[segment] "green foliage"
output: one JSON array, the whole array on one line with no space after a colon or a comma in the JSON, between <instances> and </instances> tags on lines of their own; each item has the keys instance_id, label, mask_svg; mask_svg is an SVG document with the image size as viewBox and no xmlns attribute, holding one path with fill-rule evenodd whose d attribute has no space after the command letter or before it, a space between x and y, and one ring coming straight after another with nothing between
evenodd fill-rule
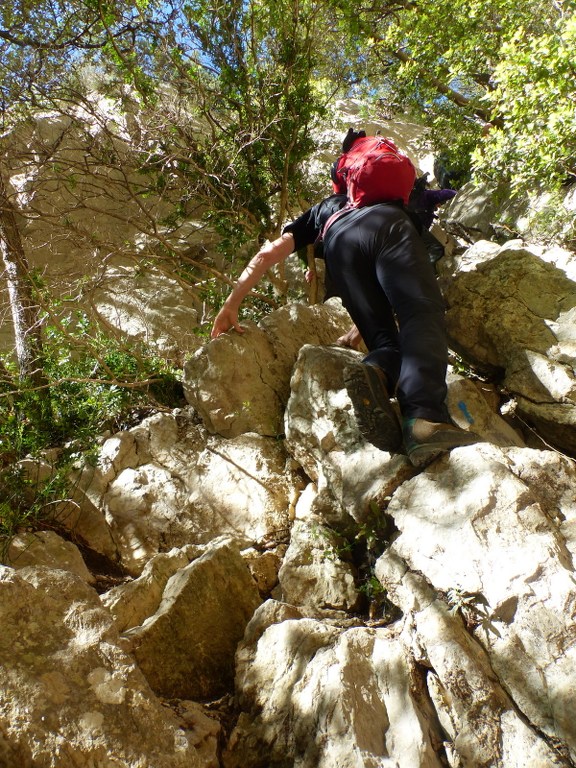
<instances>
[{"instance_id":1,"label":"green foliage","mask_svg":"<svg viewBox=\"0 0 576 768\"><path fill-rule=\"evenodd\" d=\"M30 532L57 526L56 514L59 504L68 497L70 488L68 477L73 457L63 453L57 466L48 478L42 479L29 477L22 466L12 465L0 471L0 562L5 562L10 543L14 536L19 533Z\"/></svg>"},{"instance_id":2,"label":"green foliage","mask_svg":"<svg viewBox=\"0 0 576 768\"><path fill-rule=\"evenodd\" d=\"M63 323L48 325L45 330L44 353L44 369L49 385L49 414L46 413L46 391L27 387L19 383L11 359L4 360L5 371L13 376L0 382L0 460L13 462L29 454L35 455L43 449L62 445L71 440L81 449L92 446L96 438L106 430L117 430L135 423L145 414L163 405L173 407L181 402L182 394L177 372L166 362L139 344L122 345L119 341L104 334L90 323L84 313L67 316Z\"/></svg>"},{"instance_id":3,"label":"green foliage","mask_svg":"<svg viewBox=\"0 0 576 768\"><path fill-rule=\"evenodd\" d=\"M104 334L82 313L67 316L64 322L46 326L44 349L44 370L49 383L48 390L35 389L20 381L10 359L0 360L0 524L0 550L6 550L12 537L19 531L29 531L57 524L52 518L58 502L68 497L71 464L81 455L88 460L103 432L127 428L162 406L173 407L182 403L182 391L178 373L165 361L137 343L127 346ZM28 477L20 463L23 458L40 459L48 448L58 457L50 478L43 480Z\"/></svg>"},{"instance_id":4,"label":"green foliage","mask_svg":"<svg viewBox=\"0 0 576 768\"><path fill-rule=\"evenodd\" d=\"M573 3L519 3L515 0L439 0L429 3L390 0L378 5L362 0L352 5L341 0L253 0L249 3L199 0L64 3L60 0L16 1L1 9L0 54L4 61L3 97L10 119L22 107L60 96L73 104L78 94L74 72L90 64L106 74L111 94L123 80L139 91L151 114L141 173L158 176L150 191L180 190L176 219L183 220L198 205L205 219L222 235L221 248L230 255L245 241L276 233L287 212L307 196L302 164L312 151L310 129L326 116L325 105L337 95L359 95L424 121L437 150L447 152L451 164L468 168L472 156L479 175L508 176L515 189L560 183L574 174L573 68L574 28ZM490 119L495 128L483 139L482 125Z\"/></svg>"},{"instance_id":5,"label":"green foliage","mask_svg":"<svg viewBox=\"0 0 576 768\"><path fill-rule=\"evenodd\" d=\"M295 4L292 0L214 3L197 0L172 5L172 23L163 28L147 61L147 72L163 83L154 105L144 93L148 108L155 110L156 137L150 136L157 148L156 156L148 165L149 171L164 173L164 182L180 189L183 218L189 215L190 205L203 207L203 218L221 235L220 250L229 255L247 240L275 235L291 200L302 192L301 162L308 157L313 146L310 134L311 123L322 113L322 102L314 86L313 75L317 62L315 42L321 22L316 3L309 0ZM117 68L130 81L137 62L124 55Z\"/></svg>"},{"instance_id":6,"label":"green foliage","mask_svg":"<svg viewBox=\"0 0 576 768\"><path fill-rule=\"evenodd\" d=\"M573 60L575 19L566 6L542 0L529 4L508 0L438 0L433 3L400 3L393 13L377 12L372 4L360 2L349 9L349 27L364 56L367 92L399 103L430 128L430 137L437 151L445 153L451 165L472 168L482 178L506 179L517 193L537 187L552 189L574 175L576 134L574 127L574 69ZM489 121L493 127L484 137L485 125ZM343 3L334 0L340 11Z\"/></svg>"},{"instance_id":7,"label":"green foliage","mask_svg":"<svg viewBox=\"0 0 576 768\"><path fill-rule=\"evenodd\" d=\"M489 609L490 607L486 598L479 592L470 592L456 588L447 590L446 597L452 614L460 614L469 628L481 627L486 634L492 633L497 637L501 637L500 633L494 623L494 617Z\"/></svg>"},{"instance_id":8,"label":"green foliage","mask_svg":"<svg viewBox=\"0 0 576 768\"><path fill-rule=\"evenodd\" d=\"M501 60L494 70L493 78L496 86L489 96L492 111L500 117L501 124L493 128L475 154L476 167L486 178L507 178L513 193L520 193L540 185L550 188L558 187L568 180L576 181L576 141L574 87L576 72L574 64L574 51L576 44L576 18L568 16L558 19L551 29L538 36L530 35L528 29L521 26L501 48Z\"/></svg>"},{"instance_id":9,"label":"green foliage","mask_svg":"<svg viewBox=\"0 0 576 768\"><path fill-rule=\"evenodd\" d=\"M373 573L366 577L366 578L360 586L359 591L363 593L370 601L381 599L386 594L386 590L378 579Z\"/></svg>"}]
</instances>

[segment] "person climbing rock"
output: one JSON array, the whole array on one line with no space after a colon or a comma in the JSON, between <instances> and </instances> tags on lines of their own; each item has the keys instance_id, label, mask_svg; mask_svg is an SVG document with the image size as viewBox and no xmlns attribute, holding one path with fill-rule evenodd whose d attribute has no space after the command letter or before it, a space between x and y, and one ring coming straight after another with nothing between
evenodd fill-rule
<instances>
[{"instance_id":1,"label":"person climbing rock","mask_svg":"<svg viewBox=\"0 0 576 768\"><path fill-rule=\"evenodd\" d=\"M237 317L241 303L270 267L286 259L288 255L315 242L323 234L324 258L331 281L369 350L361 362L349 366L344 372L344 380L360 431L366 440L385 452L400 452L403 446L413 466L424 466L438 455L455 447L478 442L478 436L457 427L450 420L445 402L447 393L446 378L448 351L444 318L445 308L432 266L421 238L402 205L387 201L350 209L346 193L329 196L300 215L297 219L285 226L280 237L262 247L245 268L214 320L211 336L215 338L231 329L243 333ZM395 394L401 413L401 424L389 399ZM346 208L342 215L334 215Z\"/></svg>"}]
</instances>

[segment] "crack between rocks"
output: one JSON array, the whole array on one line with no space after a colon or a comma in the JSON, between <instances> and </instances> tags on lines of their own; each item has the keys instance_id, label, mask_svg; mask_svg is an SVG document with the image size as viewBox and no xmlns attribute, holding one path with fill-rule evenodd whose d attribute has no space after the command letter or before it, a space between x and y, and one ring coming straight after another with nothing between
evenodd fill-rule
<instances>
[{"instance_id":1,"label":"crack between rocks","mask_svg":"<svg viewBox=\"0 0 576 768\"><path fill-rule=\"evenodd\" d=\"M571 759L568 745L564 742L547 734L535 724L531 722L518 705L511 692L494 669L489 654L482 641L467 625L466 621L460 616L463 628L474 645L478 647L483 655L496 683L500 688L510 703L510 707L529 730L549 747L549 749L557 755L560 761L557 765L566 768L576 768L576 763ZM436 599L445 602L441 594L421 572L408 568L403 580L408 573L414 574L423 579L428 588L437 595ZM430 603L414 613L419 613L427 608L434 601L433 597ZM421 664L413 657L415 665L427 669L425 665ZM430 698L433 713L438 716L436 708ZM429 669L435 672L434 668L430 665ZM440 732L444 732L443 727Z\"/></svg>"},{"instance_id":2,"label":"crack between rocks","mask_svg":"<svg viewBox=\"0 0 576 768\"><path fill-rule=\"evenodd\" d=\"M557 764L566 768L576 768L576 763L571 759L568 745L559 739L548 735L528 718L521 709L515 700L511 692L500 678L494 673L499 684L509 700L512 708L515 712L521 722L542 741L547 745L552 752L556 753L561 762Z\"/></svg>"},{"instance_id":3,"label":"crack between rocks","mask_svg":"<svg viewBox=\"0 0 576 768\"><path fill-rule=\"evenodd\" d=\"M576 768L576 764L571 759L568 745L559 739L548 735L543 730L530 720L517 703L512 692L494 669L489 653L482 641L463 619L462 623L465 630L473 642L479 646L484 654L487 662L495 680L509 701L511 709L513 710L519 719L535 736L546 744L552 752L556 753L561 762L557 764L565 767L563 768Z\"/></svg>"},{"instance_id":4,"label":"crack between rocks","mask_svg":"<svg viewBox=\"0 0 576 768\"><path fill-rule=\"evenodd\" d=\"M214 448L207 446L206 450L215 455L221 458L226 461L237 469L247 477L256 482L262 487L266 489L269 488L267 484L249 472L235 461L225 454Z\"/></svg>"}]
</instances>

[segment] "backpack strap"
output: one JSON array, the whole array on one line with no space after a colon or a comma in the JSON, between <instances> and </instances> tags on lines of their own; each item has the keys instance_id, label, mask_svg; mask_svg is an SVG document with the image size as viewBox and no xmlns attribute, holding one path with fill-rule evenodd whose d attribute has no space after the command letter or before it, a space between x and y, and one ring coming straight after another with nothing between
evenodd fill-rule
<instances>
[{"instance_id":1,"label":"backpack strap","mask_svg":"<svg viewBox=\"0 0 576 768\"><path fill-rule=\"evenodd\" d=\"M350 201L347 201L345 205L340 209L331 214L323 226L321 231L318 236L317 241L318 242L323 240L330 226L338 219L343 215L354 209Z\"/></svg>"},{"instance_id":2,"label":"backpack strap","mask_svg":"<svg viewBox=\"0 0 576 768\"><path fill-rule=\"evenodd\" d=\"M328 219L324 225L315 242L318 243L323 240L330 226L343 215L348 213L353 210L360 210L348 201L343 208L333 213ZM370 204L366 206L362 206L362 208L368 208L374 205L385 205L399 208L405 212L413 222L420 233L422 230L422 225L415 213L407 209L402 200L399 198L395 200L389 200Z\"/></svg>"}]
</instances>

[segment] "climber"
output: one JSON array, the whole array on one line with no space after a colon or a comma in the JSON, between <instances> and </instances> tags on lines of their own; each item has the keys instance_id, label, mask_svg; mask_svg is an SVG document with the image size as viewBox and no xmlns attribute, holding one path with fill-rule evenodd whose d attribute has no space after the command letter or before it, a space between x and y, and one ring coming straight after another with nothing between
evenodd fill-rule
<instances>
[{"instance_id":1,"label":"climber","mask_svg":"<svg viewBox=\"0 0 576 768\"><path fill-rule=\"evenodd\" d=\"M417 218L417 227L426 247L430 261L434 264L444 255L444 246L430 230L436 217L436 210L442 205L456 195L456 190L448 189L431 189L427 180L428 173L426 173L417 179L407 205L407 211L413 214L412 219ZM338 338L336 344L358 350L363 347L363 340L357 328L353 325L345 334Z\"/></svg>"},{"instance_id":2,"label":"climber","mask_svg":"<svg viewBox=\"0 0 576 768\"><path fill-rule=\"evenodd\" d=\"M350 210L333 222L324 236L324 258L331 281L369 350L363 361L349 366L343 375L361 434L382 451L397 452L403 446L413 466L423 466L439 454L458 446L477 442L479 438L451 423L445 402L447 393L446 376L448 351L444 319L444 305L431 262L418 232L401 206L383 202ZM284 228L280 237L262 247L245 268L215 319L211 335L213 339L232 329L242 333L238 318L241 302L269 269L295 251L317 241L329 218L346 205L346 195L334 194L313 206ZM390 395L396 395L402 416L401 425L390 401Z\"/></svg>"}]
</instances>

